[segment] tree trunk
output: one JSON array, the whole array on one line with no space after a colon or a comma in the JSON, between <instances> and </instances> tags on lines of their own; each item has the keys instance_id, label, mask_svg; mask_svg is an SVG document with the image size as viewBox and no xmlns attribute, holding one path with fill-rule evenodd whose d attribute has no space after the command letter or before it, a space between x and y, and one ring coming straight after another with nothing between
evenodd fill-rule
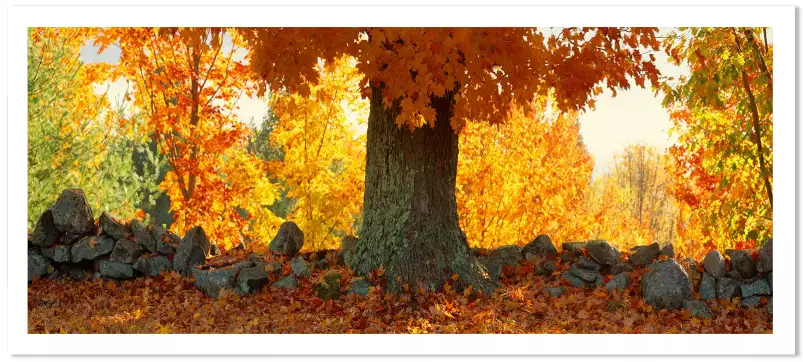
<instances>
[{"instance_id":1,"label":"tree trunk","mask_svg":"<svg viewBox=\"0 0 803 362\"><path fill-rule=\"evenodd\" d=\"M470 285L487 295L496 286L488 278L485 270L470 253L466 238L459 225L456 204L455 189L458 153L458 137L448 122L453 111L453 101L451 95L431 100L437 116L434 129L427 125L411 131L406 127L398 127L393 120L399 111L398 102L388 109L382 105L381 89L373 87L367 133L367 148L363 218L363 229L350 267L363 276L379 267L384 267L389 292L398 292L405 286L433 291L440 290L456 273L459 278L453 284L457 289Z\"/></svg>"}]
</instances>

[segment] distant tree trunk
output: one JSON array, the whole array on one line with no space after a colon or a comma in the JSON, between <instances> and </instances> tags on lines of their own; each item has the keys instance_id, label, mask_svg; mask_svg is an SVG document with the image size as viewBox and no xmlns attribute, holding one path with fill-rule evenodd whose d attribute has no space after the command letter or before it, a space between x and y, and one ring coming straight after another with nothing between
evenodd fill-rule
<instances>
[{"instance_id":1,"label":"distant tree trunk","mask_svg":"<svg viewBox=\"0 0 803 362\"><path fill-rule=\"evenodd\" d=\"M453 113L453 100L451 95L431 100L437 116L434 129L426 125L411 131L405 126L399 128L394 121L399 110L398 103L389 108L383 107L381 89L373 87L368 123L363 228L351 266L359 274L366 274L379 267L384 267L389 291L400 291L405 284L412 288L422 287L426 290L439 290L455 273L460 277L454 285L459 288L472 284L474 289L489 293L494 286L484 269L470 253L466 237L459 227L455 193L458 152L458 137L450 125L449 119Z\"/></svg>"}]
</instances>

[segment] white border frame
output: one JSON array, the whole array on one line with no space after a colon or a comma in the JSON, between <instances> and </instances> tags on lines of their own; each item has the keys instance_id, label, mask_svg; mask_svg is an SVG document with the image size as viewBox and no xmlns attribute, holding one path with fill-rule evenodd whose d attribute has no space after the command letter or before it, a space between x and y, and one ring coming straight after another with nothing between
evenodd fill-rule
<instances>
[{"instance_id":1,"label":"white border frame","mask_svg":"<svg viewBox=\"0 0 803 362\"><path fill-rule=\"evenodd\" d=\"M10 6L8 16L8 143L8 271L8 334L9 352L13 354L86 354L214 355L219 353L256 354L352 354L375 355L383 354L452 355L487 354L513 355L532 354L631 354L635 355L678 354L708 355L713 354L795 354L795 344L795 212L795 84L795 9L790 6L713 7L703 6L464 6L456 7L434 6L269 6ZM27 334L27 285L20 271L26 268L25 248L27 204L27 181L26 80L26 28L32 26L311 26L319 26L551 26L772 26L775 47L774 72L775 89L774 134L775 232L775 285L788 286L775 288L774 313L774 333L766 335L53 335Z\"/></svg>"}]
</instances>

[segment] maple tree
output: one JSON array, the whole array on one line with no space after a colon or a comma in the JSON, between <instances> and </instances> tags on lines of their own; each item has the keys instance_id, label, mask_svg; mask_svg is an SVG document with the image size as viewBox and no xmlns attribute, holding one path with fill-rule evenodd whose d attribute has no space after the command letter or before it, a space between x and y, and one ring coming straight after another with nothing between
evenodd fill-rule
<instances>
[{"instance_id":1,"label":"maple tree","mask_svg":"<svg viewBox=\"0 0 803 362\"><path fill-rule=\"evenodd\" d=\"M534 28L336 28L263 28L240 30L251 49L251 68L263 81L261 88L273 91L284 89L306 95L319 76L315 68L319 58L329 62L344 54L355 57L366 81L361 94L371 101L368 123L363 227L352 266L363 275L383 265L391 280L391 290L399 290L405 285L439 289L452 274L458 274L463 285L474 285L476 289L487 291L493 287L477 262L469 257L467 240L459 225L455 192L458 152L458 133L466 121L504 122L512 106L528 107L536 96L553 95L560 110L573 110L585 107L604 86L613 90L630 87L631 80L641 87L646 81L657 82L658 73L653 63L654 55L642 56L642 51L659 47L654 28L566 28L550 35Z\"/></svg>"},{"instance_id":2,"label":"maple tree","mask_svg":"<svg viewBox=\"0 0 803 362\"><path fill-rule=\"evenodd\" d=\"M241 95L252 95L256 88L248 79L247 55L242 52L243 41L238 34L219 28L108 28L100 30L95 41L102 49L113 44L121 49L120 60L113 70L113 77L122 77L132 83L133 105L143 116L146 127L130 129L140 137L152 137L170 168L161 186L168 194L175 220L170 228L181 234L193 226L201 225L213 242L230 247L251 236L251 224L256 224L263 237L276 230L280 221L264 206L272 204L277 196L277 190L269 180L263 178L267 167L265 162L244 149L250 130L232 114Z\"/></svg>"},{"instance_id":3,"label":"maple tree","mask_svg":"<svg viewBox=\"0 0 803 362\"><path fill-rule=\"evenodd\" d=\"M360 135L357 128L365 124L368 112L368 102L359 96L361 78L353 58L342 57L327 65L322 63L318 66L320 74L316 84L310 84L310 96L277 92L270 97L271 110L277 114L279 121L270 135L271 144L281 145L284 154L281 161L273 161L270 168L275 176L282 179L282 188L287 190L286 196L297 200L287 219L296 222L304 232L306 249L337 249L344 234L355 235L355 217L361 213L364 184L363 179L365 163L365 134Z\"/></svg>"},{"instance_id":4,"label":"maple tree","mask_svg":"<svg viewBox=\"0 0 803 362\"><path fill-rule=\"evenodd\" d=\"M139 146L126 137L113 137L121 132L116 121L119 117L121 104L111 104L107 96L109 86L103 86L110 78L108 65L103 63L86 64L81 60L80 48L95 34L92 28L29 28L28 33L28 75L28 223L31 228L43 211L51 206L62 189L75 187L94 190L89 199L93 210L109 210L125 217L132 215L138 207L140 192L152 189L151 178L134 176L130 172L132 166L131 151Z\"/></svg>"},{"instance_id":5,"label":"maple tree","mask_svg":"<svg viewBox=\"0 0 803 362\"><path fill-rule=\"evenodd\" d=\"M665 93L664 103L670 112L679 144L670 148L670 153L675 161L671 168L676 180L671 191L685 206L687 220L679 228L685 239L702 244L732 247L739 241L763 241L772 234L772 46L768 40L766 28L679 28L671 33L664 42L665 51L676 64L688 63L691 75L663 81L660 89Z\"/></svg>"},{"instance_id":6,"label":"maple tree","mask_svg":"<svg viewBox=\"0 0 803 362\"><path fill-rule=\"evenodd\" d=\"M540 234L546 234L557 240L568 240L585 235L588 221L584 216L585 201L593 167L591 156L581 142L576 115L557 112L548 102L543 101L528 115L517 109L508 122L501 124L470 122L460 132L457 178L457 205L461 226L471 246L489 249L510 244L524 245Z\"/></svg>"}]
</instances>

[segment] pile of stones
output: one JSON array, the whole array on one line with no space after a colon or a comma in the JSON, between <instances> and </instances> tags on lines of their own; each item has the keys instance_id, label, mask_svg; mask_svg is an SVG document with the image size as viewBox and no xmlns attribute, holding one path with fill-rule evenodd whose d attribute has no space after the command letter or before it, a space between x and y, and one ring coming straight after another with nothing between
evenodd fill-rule
<instances>
[{"instance_id":1,"label":"pile of stones","mask_svg":"<svg viewBox=\"0 0 803 362\"><path fill-rule=\"evenodd\" d=\"M101 278L118 281L139 277L157 276L170 270L194 279L194 286L210 297L217 298L223 290L242 295L255 293L269 284L276 288L298 289L299 279L310 279L310 266L300 252L304 242L304 234L294 222L284 222L268 247L272 254L290 259L289 265L292 272L283 277L282 263L257 253L251 253L243 261L220 253L219 249L211 243L201 226L191 228L183 238L157 225L145 225L136 218L126 223L104 211L96 221L83 191L79 189L67 189L62 192L53 206L42 214L28 237L28 281L44 278L53 279L66 276L78 281ZM315 285L314 289L327 298L336 298L340 296L339 274L324 277L324 282ZM324 252L306 256L313 260L311 268L320 270L328 269L329 261ZM364 280L354 280L345 291L367 295L370 284ZM341 264L356 245L357 238L347 236L343 243L346 250L341 252L338 258Z\"/></svg>"},{"instance_id":2,"label":"pile of stones","mask_svg":"<svg viewBox=\"0 0 803 362\"><path fill-rule=\"evenodd\" d=\"M772 314L772 238L759 250L726 250L730 263L716 250L711 251L702 263L704 272L700 273L697 263L689 257L681 261L675 260L675 254L671 243L662 247L657 243L634 247L625 258L615 246L604 240L595 240L579 242L564 242L560 253L547 235L539 235L524 247L513 245L505 246L492 250L472 249L474 254L485 268L492 279L498 280L505 266L516 267L526 263L534 266L534 274L547 277L557 275L557 283L585 289L605 288L610 291L629 289L633 283L632 272L641 267L640 289L647 303L659 309L688 309L694 316L711 317L711 311L705 302L715 299L729 299L740 297L742 307L759 307L762 303L762 297L766 297L768 311ZM565 291L565 286L548 287L544 292L553 297L562 295ZM557 260L570 267L557 274Z\"/></svg>"}]
</instances>

